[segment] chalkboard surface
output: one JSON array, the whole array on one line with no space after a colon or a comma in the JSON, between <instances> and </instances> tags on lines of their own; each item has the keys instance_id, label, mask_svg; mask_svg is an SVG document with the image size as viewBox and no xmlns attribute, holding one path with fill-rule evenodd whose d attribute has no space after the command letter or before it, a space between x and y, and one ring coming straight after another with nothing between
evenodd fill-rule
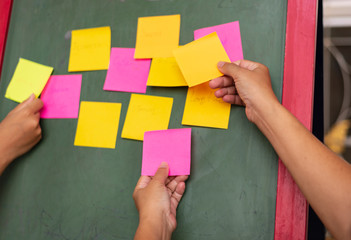
<instances>
[{"instance_id":1,"label":"chalkboard surface","mask_svg":"<svg viewBox=\"0 0 351 240\"><path fill-rule=\"evenodd\" d=\"M131 93L107 92L102 90L107 71L83 72L81 101L94 101L117 102L123 103L116 149L73 147L77 119L63 120L41 120L43 139L31 152L13 162L0 179L0 239L132 239L138 223L138 215L132 199L132 193L141 171L142 142L124 139L120 137ZM6 89L20 57L54 67L54 74L67 74L70 45L70 30L111 25L112 37L112 47L135 47L137 17L160 15L181 14L181 29L180 44L185 44L193 40L193 30L200 28L240 20L244 58L265 63L270 69L275 94L281 99L287 2L279 0L185 0L44 0L14 0L0 85L0 120L17 104L4 98ZM233 106L228 130L192 127L192 168L185 195L177 212L178 227L172 239L273 239L274 227L277 172L278 158L268 142L255 126L246 119L244 108ZM181 122L187 88L164 88L148 87L147 94L175 98L169 128L182 128Z\"/></svg>"}]
</instances>

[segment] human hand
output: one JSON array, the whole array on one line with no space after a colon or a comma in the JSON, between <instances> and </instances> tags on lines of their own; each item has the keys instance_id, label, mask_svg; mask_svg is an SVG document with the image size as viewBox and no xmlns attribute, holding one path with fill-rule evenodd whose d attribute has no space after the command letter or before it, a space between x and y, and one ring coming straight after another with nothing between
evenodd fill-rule
<instances>
[{"instance_id":1,"label":"human hand","mask_svg":"<svg viewBox=\"0 0 351 240\"><path fill-rule=\"evenodd\" d=\"M215 92L215 97L224 99L223 101L233 104L246 106L245 107L247 118L252 122L257 123L260 113L265 110L266 104L271 104L278 101L272 89L269 70L265 65L247 60L240 60L233 63L219 62L218 64L218 68L224 75L224 76L211 80L209 86L214 89L217 88L221 88Z\"/></svg>"},{"instance_id":2,"label":"human hand","mask_svg":"<svg viewBox=\"0 0 351 240\"><path fill-rule=\"evenodd\" d=\"M168 163L162 162L154 177L145 176L141 176L134 190L133 197L136 206L139 212L139 226L135 235L135 239L170 239L172 233L175 229L177 224L176 219L176 210L185 190L185 182L189 176L182 176L170 177L168 176L169 170Z\"/></svg>"},{"instance_id":3,"label":"human hand","mask_svg":"<svg viewBox=\"0 0 351 240\"><path fill-rule=\"evenodd\" d=\"M41 129L39 123L40 116L40 112L39 112L43 105L42 101L40 99L36 99L33 93L27 100L21 103L10 112L0 124L0 175L6 167L16 158L30 150L30 149L40 141L41 137Z\"/></svg>"}]
</instances>

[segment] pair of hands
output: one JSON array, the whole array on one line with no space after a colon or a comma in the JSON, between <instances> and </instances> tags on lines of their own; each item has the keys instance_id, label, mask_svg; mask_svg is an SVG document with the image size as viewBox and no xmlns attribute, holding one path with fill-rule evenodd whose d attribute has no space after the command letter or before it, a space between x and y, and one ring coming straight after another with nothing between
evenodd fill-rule
<instances>
[{"instance_id":1,"label":"pair of hands","mask_svg":"<svg viewBox=\"0 0 351 240\"><path fill-rule=\"evenodd\" d=\"M170 239L172 233L176 227L176 210L185 190L185 183L187 176L168 177L168 165L161 165L156 174L153 178L146 176L141 176L134 191L133 196L136 206L139 212L139 225L134 239ZM267 104L271 104L278 101L272 89L268 67L255 62L245 60L241 60L233 63L218 62L218 68L224 75L224 76L211 80L209 86L213 89L219 88L215 93L216 98L221 98L226 102L233 104L245 106L247 118L253 123L258 124Z\"/></svg>"},{"instance_id":2,"label":"pair of hands","mask_svg":"<svg viewBox=\"0 0 351 240\"><path fill-rule=\"evenodd\" d=\"M5 168L15 159L28 151L40 141L41 137L41 129L39 124L40 116L40 110L43 106L43 102L39 99L35 98L35 95L33 94L25 101L20 104L9 113L6 117L0 124L0 154L0 176Z\"/></svg>"}]
</instances>

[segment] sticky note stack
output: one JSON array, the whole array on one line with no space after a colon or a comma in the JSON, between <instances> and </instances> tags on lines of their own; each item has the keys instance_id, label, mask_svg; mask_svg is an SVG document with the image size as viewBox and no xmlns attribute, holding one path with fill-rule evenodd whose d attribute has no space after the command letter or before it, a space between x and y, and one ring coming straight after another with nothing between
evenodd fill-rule
<instances>
[{"instance_id":1,"label":"sticky note stack","mask_svg":"<svg viewBox=\"0 0 351 240\"><path fill-rule=\"evenodd\" d=\"M144 95L147 91L147 86L156 87L188 87L182 122L183 125L188 125L226 129L228 128L231 105L214 96L214 90L210 88L207 82L223 75L217 68L218 61L235 61L243 58L239 22L235 22L194 30L194 41L179 47L180 25L180 15L142 17L138 19L136 42L135 48L111 47L111 30L109 26L103 27L72 30L68 72L107 70L103 91L139 93L131 96L121 135L122 138L144 141L142 167L142 175L154 175L161 161L167 161L170 167L170 175L189 175L191 158L191 129L168 129L173 103L173 98L158 96ZM80 101L81 88L84 83L81 74L61 75L51 76L53 68L20 58L14 74L7 89L5 97L20 103L33 93L42 99L44 106L41 112L41 118L54 118L59 119L78 118L74 146L115 149L122 104L119 103Z\"/></svg>"}]
</instances>

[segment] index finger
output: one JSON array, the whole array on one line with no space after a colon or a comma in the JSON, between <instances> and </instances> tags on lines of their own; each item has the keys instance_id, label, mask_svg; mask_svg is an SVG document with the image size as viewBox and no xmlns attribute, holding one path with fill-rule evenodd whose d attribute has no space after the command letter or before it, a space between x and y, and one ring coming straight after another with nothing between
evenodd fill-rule
<instances>
[{"instance_id":1,"label":"index finger","mask_svg":"<svg viewBox=\"0 0 351 240\"><path fill-rule=\"evenodd\" d=\"M232 78L228 76L222 76L211 80L209 83L210 88L214 89L216 88L220 88L232 86L234 85L234 82Z\"/></svg>"},{"instance_id":2,"label":"index finger","mask_svg":"<svg viewBox=\"0 0 351 240\"><path fill-rule=\"evenodd\" d=\"M256 62L248 60L240 60L233 62L233 63L243 68L247 69L251 71L254 70L260 66L260 64Z\"/></svg>"},{"instance_id":3,"label":"index finger","mask_svg":"<svg viewBox=\"0 0 351 240\"><path fill-rule=\"evenodd\" d=\"M188 178L188 176L186 175L182 175L180 176L175 177L172 181L170 181L167 185L167 187L171 190L172 194L176 189L177 185L182 182L185 182Z\"/></svg>"}]
</instances>

